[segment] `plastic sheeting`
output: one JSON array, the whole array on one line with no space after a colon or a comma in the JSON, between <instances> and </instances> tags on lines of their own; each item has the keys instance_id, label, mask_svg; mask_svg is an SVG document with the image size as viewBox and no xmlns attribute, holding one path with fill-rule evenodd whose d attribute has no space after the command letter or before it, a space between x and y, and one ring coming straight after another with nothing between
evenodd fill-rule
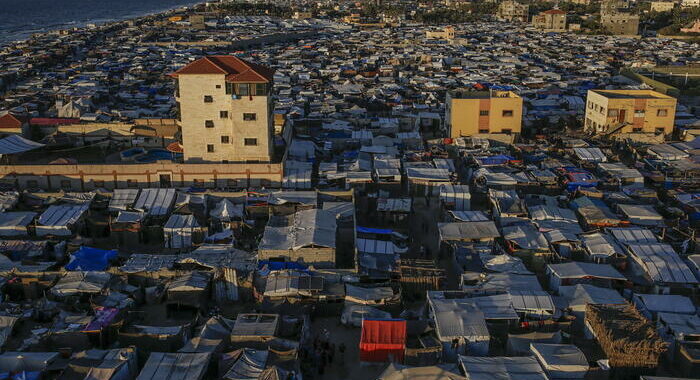
<instances>
[{"instance_id":1,"label":"plastic sheeting","mask_svg":"<svg viewBox=\"0 0 700 380\"><path fill-rule=\"evenodd\" d=\"M335 215L332 212L316 209L297 211L292 217L291 225L284 227L272 227L269 222L259 246L259 250L297 250L310 245L332 248L335 248L336 227L337 228Z\"/></svg>"},{"instance_id":2,"label":"plastic sheeting","mask_svg":"<svg viewBox=\"0 0 700 380\"><path fill-rule=\"evenodd\" d=\"M468 380L548 380L548 379L543 369L534 357L487 357L459 356L459 362Z\"/></svg>"},{"instance_id":3,"label":"plastic sheeting","mask_svg":"<svg viewBox=\"0 0 700 380\"><path fill-rule=\"evenodd\" d=\"M71 254L70 262L65 267L66 270L73 271L105 271L109 266L110 260L114 259L118 254L118 250L105 250L82 246L79 250Z\"/></svg>"},{"instance_id":4,"label":"plastic sheeting","mask_svg":"<svg viewBox=\"0 0 700 380\"><path fill-rule=\"evenodd\" d=\"M167 353L153 352L149 357L147 361L136 380L202 380L206 372L210 358L210 353Z\"/></svg>"},{"instance_id":5,"label":"plastic sheeting","mask_svg":"<svg viewBox=\"0 0 700 380\"><path fill-rule=\"evenodd\" d=\"M698 280L688 266L675 251L670 245L663 243L647 243L645 244L629 244L629 249L632 254L633 259L641 266L654 282L661 283L690 284L697 284Z\"/></svg>"},{"instance_id":6,"label":"plastic sheeting","mask_svg":"<svg viewBox=\"0 0 700 380\"><path fill-rule=\"evenodd\" d=\"M530 347L531 351L540 363L551 379L583 379L588 371L589 367L587 358L579 348L573 345L567 344L532 343Z\"/></svg>"},{"instance_id":7,"label":"plastic sheeting","mask_svg":"<svg viewBox=\"0 0 700 380\"><path fill-rule=\"evenodd\" d=\"M142 189L134 205L135 209L145 212L149 215L154 216L163 216L169 213L175 201L176 190L169 188L151 188L149 189Z\"/></svg>"},{"instance_id":8,"label":"plastic sheeting","mask_svg":"<svg viewBox=\"0 0 700 380\"><path fill-rule=\"evenodd\" d=\"M360 360L364 362L403 362L406 339L406 321L398 319L364 319L362 325L362 329L360 343Z\"/></svg>"},{"instance_id":9,"label":"plastic sheeting","mask_svg":"<svg viewBox=\"0 0 700 380\"><path fill-rule=\"evenodd\" d=\"M82 205L52 205L40 216L36 228L36 232L37 236L55 235L58 236L68 236L72 235L71 227L80 220L82 216L88 209L89 205L87 203Z\"/></svg>"},{"instance_id":10,"label":"plastic sheeting","mask_svg":"<svg viewBox=\"0 0 700 380\"><path fill-rule=\"evenodd\" d=\"M21 153L40 148L46 145L29 140L17 135L11 135L5 138L0 139L0 154L12 154Z\"/></svg>"}]
</instances>

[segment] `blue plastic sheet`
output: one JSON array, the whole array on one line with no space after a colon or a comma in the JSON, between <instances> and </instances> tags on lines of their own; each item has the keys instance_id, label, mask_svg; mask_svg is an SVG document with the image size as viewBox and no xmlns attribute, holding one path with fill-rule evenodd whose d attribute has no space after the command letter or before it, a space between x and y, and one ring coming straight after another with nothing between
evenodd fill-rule
<instances>
[{"instance_id":1,"label":"blue plastic sheet","mask_svg":"<svg viewBox=\"0 0 700 380\"><path fill-rule=\"evenodd\" d=\"M66 270L73 271L101 271L106 270L109 266L109 261L115 258L118 254L117 250L105 250L88 247L81 247L79 250L71 254L71 260L65 267Z\"/></svg>"}]
</instances>

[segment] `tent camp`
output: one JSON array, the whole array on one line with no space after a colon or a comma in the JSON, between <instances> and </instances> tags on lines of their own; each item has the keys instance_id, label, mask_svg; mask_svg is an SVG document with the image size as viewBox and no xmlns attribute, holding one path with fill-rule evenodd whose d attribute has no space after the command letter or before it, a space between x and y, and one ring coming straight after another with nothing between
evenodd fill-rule
<instances>
[{"instance_id":1,"label":"tent camp","mask_svg":"<svg viewBox=\"0 0 700 380\"><path fill-rule=\"evenodd\" d=\"M583 379L589 368L588 360L581 350L574 345L568 344L558 344L532 343L530 347L532 353L546 372L550 380L571 379Z\"/></svg>"},{"instance_id":2,"label":"tent camp","mask_svg":"<svg viewBox=\"0 0 700 380\"><path fill-rule=\"evenodd\" d=\"M360 343L360 360L364 362L403 362L404 352L406 345L406 321L398 319L363 319Z\"/></svg>"},{"instance_id":3,"label":"tent camp","mask_svg":"<svg viewBox=\"0 0 700 380\"><path fill-rule=\"evenodd\" d=\"M166 292L168 304L197 308L204 307L207 299L211 274L207 272L192 271L175 278L168 284Z\"/></svg>"},{"instance_id":4,"label":"tent camp","mask_svg":"<svg viewBox=\"0 0 700 380\"><path fill-rule=\"evenodd\" d=\"M32 212L2 212L0 215L0 237L25 236L29 234L28 227L36 217L38 213Z\"/></svg>"},{"instance_id":5,"label":"tent camp","mask_svg":"<svg viewBox=\"0 0 700 380\"><path fill-rule=\"evenodd\" d=\"M164 243L166 248L178 249L190 247L203 241L206 234L206 227L202 227L197 221L194 216L190 214L186 215L178 214L172 214L163 227Z\"/></svg>"},{"instance_id":6,"label":"tent camp","mask_svg":"<svg viewBox=\"0 0 700 380\"><path fill-rule=\"evenodd\" d=\"M206 373L211 354L207 353L170 353L152 352L136 380L161 380L165 379L172 380L202 380Z\"/></svg>"},{"instance_id":7,"label":"tent camp","mask_svg":"<svg viewBox=\"0 0 700 380\"><path fill-rule=\"evenodd\" d=\"M64 237L72 235L76 229L76 225L82 220L84 213L88 210L89 204L84 204L80 205L51 205L46 211L40 215L36 227L36 236L60 236Z\"/></svg>"},{"instance_id":8,"label":"tent camp","mask_svg":"<svg viewBox=\"0 0 700 380\"><path fill-rule=\"evenodd\" d=\"M459 363L467 380L492 380L496 379L503 380L548 380L544 371L536 359L530 356L518 357L489 357L459 356Z\"/></svg>"}]
</instances>

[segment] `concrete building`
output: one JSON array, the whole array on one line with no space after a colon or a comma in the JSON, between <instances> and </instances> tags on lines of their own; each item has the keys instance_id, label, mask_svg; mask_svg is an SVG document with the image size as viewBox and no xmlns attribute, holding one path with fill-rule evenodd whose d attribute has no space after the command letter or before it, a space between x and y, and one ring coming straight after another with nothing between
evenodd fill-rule
<instances>
[{"instance_id":1,"label":"concrete building","mask_svg":"<svg viewBox=\"0 0 700 380\"><path fill-rule=\"evenodd\" d=\"M652 1L650 5L650 10L653 12L667 12L673 10L676 4L675 2L669 1Z\"/></svg>"},{"instance_id":2,"label":"concrete building","mask_svg":"<svg viewBox=\"0 0 700 380\"><path fill-rule=\"evenodd\" d=\"M433 39L438 39L451 40L455 38L455 30L452 26L448 26L439 31L432 31L430 30L426 31L426 38Z\"/></svg>"},{"instance_id":3,"label":"concrete building","mask_svg":"<svg viewBox=\"0 0 700 380\"><path fill-rule=\"evenodd\" d=\"M552 9L540 13L532 18L532 23L533 27L542 30L546 32L562 32L566 31L567 25L567 17L566 12L558 9Z\"/></svg>"},{"instance_id":4,"label":"concrete building","mask_svg":"<svg viewBox=\"0 0 700 380\"><path fill-rule=\"evenodd\" d=\"M487 91L451 91L447 93L446 104L446 127L449 136L453 138L464 136L470 136L482 134L519 134L521 131L523 99L511 91L503 91L489 90Z\"/></svg>"},{"instance_id":5,"label":"concrete building","mask_svg":"<svg viewBox=\"0 0 700 380\"><path fill-rule=\"evenodd\" d=\"M632 13L629 9L629 3L625 0L609 0L601 2L601 25L610 33L616 35L637 35L639 28L639 15Z\"/></svg>"},{"instance_id":6,"label":"concrete building","mask_svg":"<svg viewBox=\"0 0 700 380\"><path fill-rule=\"evenodd\" d=\"M528 22L529 5L519 3L516 1L511 0L507 0L500 3L498 9L497 14L498 18L505 21Z\"/></svg>"},{"instance_id":7,"label":"concrete building","mask_svg":"<svg viewBox=\"0 0 700 380\"><path fill-rule=\"evenodd\" d=\"M681 6L684 7L699 7L700 5L700 0L682 0L681 2Z\"/></svg>"},{"instance_id":8,"label":"concrete building","mask_svg":"<svg viewBox=\"0 0 700 380\"><path fill-rule=\"evenodd\" d=\"M588 90L584 127L586 131L597 134L650 133L668 135L673 132L676 106L677 99L651 90Z\"/></svg>"},{"instance_id":9,"label":"concrete building","mask_svg":"<svg viewBox=\"0 0 700 380\"><path fill-rule=\"evenodd\" d=\"M197 60L171 74L176 80L176 97L179 107L185 163L269 162L272 154L271 138L273 129L272 101L270 96L272 87L273 71L265 67L245 61L233 56L208 56Z\"/></svg>"}]
</instances>

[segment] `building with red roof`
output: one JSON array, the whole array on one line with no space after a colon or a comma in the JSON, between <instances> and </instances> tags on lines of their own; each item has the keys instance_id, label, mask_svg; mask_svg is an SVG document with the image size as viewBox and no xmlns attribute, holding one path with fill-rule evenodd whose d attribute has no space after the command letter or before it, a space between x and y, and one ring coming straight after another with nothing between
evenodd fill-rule
<instances>
[{"instance_id":1,"label":"building with red roof","mask_svg":"<svg viewBox=\"0 0 700 380\"><path fill-rule=\"evenodd\" d=\"M183 67L171 74L176 82L176 99L179 105L184 161L190 163L253 162L269 162L272 157L273 116L271 112L273 108L271 95L274 70L233 56L212 55L201 58Z\"/></svg>"},{"instance_id":2,"label":"building with red roof","mask_svg":"<svg viewBox=\"0 0 700 380\"><path fill-rule=\"evenodd\" d=\"M0 116L0 135L16 134L23 135L23 128L26 124L21 118L14 115L8 112L7 114Z\"/></svg>"}]
</instances>

